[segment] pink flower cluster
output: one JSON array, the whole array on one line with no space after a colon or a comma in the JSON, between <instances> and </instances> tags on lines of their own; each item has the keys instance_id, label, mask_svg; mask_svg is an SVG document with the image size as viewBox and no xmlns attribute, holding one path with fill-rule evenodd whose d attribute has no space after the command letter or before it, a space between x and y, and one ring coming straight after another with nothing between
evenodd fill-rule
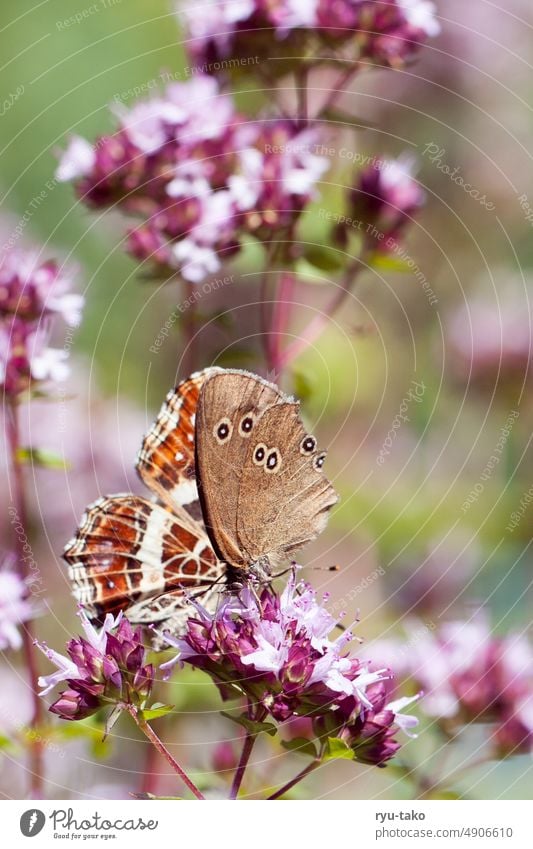
<instances>
[{"instance_id":1,"label":"pink flower cluster","mask_svg":"<svg viewBox=\"0 0 533 849\"><path fill-rule=\"evenodd\" d=\"M177 14L184 22L190 38L189 49L195 62L208 72L217 73L222 69L237 72L246 69L261 69L261 61L271 59L273 49L279 61L269 61L269 72L286 74L290 68L287 61L296 60L306 53L319 61L328 57L333 51L353 46L352 58L360 58L392 66L400 65L410 58L427 38L438 35L440 28L435 12L435 4L426 0L302 0L215 0L198 6L184 0L177 3Z\"/></svg>"},{"instance_id":2,"label":"pink flower cluster","mask_svg":"<svg viewBox=\"0 0 533 849\"><path fill-rule=\"evenodd\" d=\"M524 291L520 297L516 288L500 289L498 300L492 300L486 295L477 295L451 315L448 325L448 338L454 371L458 378L471 381L480 388L486 387L492 391L497 381L501 390L520 388L528 375L533 353L533 318L528 293Z\"/></svg>"},{"instance_id":3,"label":"pink flower cluster","mask_svg":"<svg viewBox=\"0 0 533 849\"><path fill-rule=\"evenodd\" d=\"M426 714L437 719L445 730L452 731L455 727L476 722L491 723L493 727L492 742L498 757L532 751L533 743L533 652L527 639L521 634L510 634L501 637L492 635L487 617L479 613L473 620L448 622L433 634L424 628L413 629L413 634L401 653L378 641L367 649L368 656L377 667L385 661L394 663L399 675L409 675L425 693L420 705Z\"/></svg>"},{"instance_id":4,"label":"pink flower cluster","mask_svg":"<svg viewBox=\"0 0 533 849\"><path fill-rule=\"evenodd\" d=\"M33 613L32 607L28 597L28 587L11 566L10 562L4 562L0 571L0 650L10 649L17 650L22 646L22 638L18 629L22 623L30 619Z\"/></svg>"},{"instance_id":5,"label":"pink flower cluster","mask_svg":"<svg viewBox=\"0 0 533 849\"><path fill-rule=\"evenodd\" d=\"M12 249L0 255L0 383L7 394L14 397L25 391L37 382L52 380L64 380L68 373L66 362L68 351L48 347L51 319L55 316L59 316L70 325L75 326L80 322L83 297L70 291L72 280L70 274L61 269L55 261L42 262L36 251Z\"/></svg>"},{"instance_id":6,"label":"pink flower cluster","mask_svg":"<svg viewBox=\"0 0 533 849\"><path fill-rule=\"evenodd\" d=\"M43 687L41 695L45 695L65 680L68 686L50 708L51 712L66 720L79 720L91 715L104 707L143 704L151 692L154 675L153 666L146 664L145 651L141 638L141 628L133 630L129 622L120 614L115 618L109 613L101 629L94 628L84 613L80 613L85 636L72 639L67 645L67 656L61 655L42 643L35 643L51 662L57 667L57 671L39 679L39 685Z\"/></svg>"},{"instance_id":7,"label":"pink flower cluster","mask_svg":"<svg viewBox=\"0 0 533 849\"><path fill-rule=\"evenodd\" d=\"M187 663L210 674L225 699L245 694L251 704L264 710L280 723L298 717L309 717L313 722L313 730L319 739L340 738L351 751L355 760L382 765L401 747L393 738L399 729L408 730L417 725L417 720L400 712L418 696L388 702L385 682L393 676L387 668L371 670L367 664L346 651L354 636L347 630L331 641L329 635L336 623L324 606L319 604L311 587L292 578L280 596L270 588L263 590L259 602L250 590L244 590L238 598L230 597L212 614L196 604L197 614L188 620L185 634L179 639L166 635L167 642L179 650L178 656L160 667L168 673L176 663Z\"/></svg>"},{"instance_id":8,"label":"pink flower cluster","mask_svg":"<svg viewBox=\"0 0 533 849\"><path fill-rule=\"evenodd\" d=\"M348 236L350 228L356 221L358 230L366 234L367 240L375 250L388 252L396 249L403 231L424 203L425 193L414 176L415 159L405 154L395 159L376 157L370 165L363 168L357 176L357 181L350 193L349 202L349 224L344 224L337 228L337 236L342 243Z\"/></svg>"},{"instance_id":9,"label":"pink flower cluster","mask_svg":"<svg viewBox=\"0 0 533 849\"><path fill-rule=\"evenodd\" d=\"M137 259L178 271L189 281L198 282L219 269L222 260L239 250L243 237L250 233L260 239L293 223L313 193L315 185L328 166L328 160L313 153L316 141L313 130L302 131L288 121L248 123L236 111L231 97L220 92L217 82L209 76L199 74L187 82L170 84L160 96L141 102L130 108L120 106L117 110L120 126L115 135L100 137L93 147L81 137L74 137L62 156L57 172L59 180L75 180L78 195L94 208L117 207L142 222L129 232L128 249Z\"/></svg>"}]
</instances>

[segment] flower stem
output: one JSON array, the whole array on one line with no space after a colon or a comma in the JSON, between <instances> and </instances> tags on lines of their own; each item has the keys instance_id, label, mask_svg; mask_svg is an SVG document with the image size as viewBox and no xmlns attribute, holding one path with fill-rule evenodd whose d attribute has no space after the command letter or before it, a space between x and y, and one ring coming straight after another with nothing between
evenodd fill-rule
<instances>
[{"instance_id":1,"label":"flower stem","mask_svg":"<svg viewBox=\"0 0 533 849\"><path fill-rule=\"evenodd\" d=\"M303 128L307 126L309 118L308 109L308 84L309 70L307 66L303 65L295 74L295 85L297 97L297 116L299 125Z\"/></svg>"},{"instance_id":2,"label":"flower stem","mask_svg":"<svg viewBox=\"0 0 533 849\"><path fill-rule=\"evenodd\" d=\"M151 726L144 720L139 715L136 709L131 704L127 709L139 728L145 735L156 749L166 760L197 799L201 800L206 799L201 792L170 753Z\"/></svg>"},{"instance_id":3,"label":"flower stem","mask_svg":"<svg viewBox=\"0 0 533 849\"><path fill-rule=\"evenodd\" d=\"M341 285L321 312L313 318L303 330L298 338L287 347L284 352L280 353L278 360L278 368L283 369L311 345L320 336L327 326L333 315L337 312L347 299L353 288L356 278L364 267L363 256L351 263L345 274Z\"/></svg>"},{"instance_id":4,"label":"flower stem","mask_svg":"<svg viewBox=\"0 0 533 849\"><path fill-rule=\"evenodd\" d=\"M331 86L330 91L326 99L320 108L318 118L334 106L339 96L345 93L345 89L344 88L354 75L359 71L361 66L359 62L356 62L348 66L336 79Z\"/></svg>"},{"instance_id":5,"label":"flower stem","mask_svg":"<svg viewBox=\"0 0 533 849\"><path fill-rule=\"evenodd\" d=\"M234 776L230 793L228 798L232 800L237 799L238 795L251 754L257 738L258 734L251 731L247 730L244 740L243 747L238 765ZM257 722L262 722L265 718L267 711L260 708L254 713L251 704L248 707L248 715L251 720Z\"/></svg>"},{"instance_id":6,"label":"flower stem","mask_svg":"<svg viewBox=\"0 0 533 849\"><path fill-rule=\"evenodd\" d=\"M29 741L30 775L31 794L33 798L41 798L43 789L43 752L42 737L38 730L43 723L43 703L38 692L38 674L34 644L34 636L32 623L28 621L22 624L23 651L32 695L33 712L30 724ZM15 515L13 524L22 526L24 533L27 526L27 512L23 470L19 455L20 444L17 401L11 398L6 405L6 429L12 470L11 493ZM16 565L21 580L28 583L28 576L24 559L25 553L24 548L26 544L23 534L18 534L14 530L14 547L16 555Z\"/></svg>"},{"instance_id":7,"label":"flower stem","mask_svg":"<svg viewBox=\"0 0 533 849\"><path fill-rule=\"evenodd\" d=\"M267 800L275 800L282 797L284 795L297 784L309 775L321 762L318 758L312 761L293 778L273 794L268 797Z\"/></svg>"},{"instance_id":8,"label":"flower stem","mask_svg":"<svg viewBox=\"0 0 533 849\"><path fill-rule=\"evenodd\" d=\"M240 758L234 777L229 797L229 799L236 800L244 777L244 776L257 736L257 734L246 732L243 747Z\"/></svg>"},{"instance_id":9,"label":"flower stem","mask_svg":"<svg viewBox=\"0 0 533 849\"><path fill-rule=\"evenodd\" d=\"M195 289L192 283L185 281L186 308L183 315L182 322L183 339L182 360L183 373L186 378L195 371L196 365L197 331L197 312L195 298Z\"/></svg>"}]
</instances>

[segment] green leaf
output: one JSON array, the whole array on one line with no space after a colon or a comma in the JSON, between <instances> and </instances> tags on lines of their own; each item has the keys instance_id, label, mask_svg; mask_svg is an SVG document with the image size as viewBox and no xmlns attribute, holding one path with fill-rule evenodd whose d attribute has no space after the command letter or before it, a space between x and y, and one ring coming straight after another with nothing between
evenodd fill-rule
<instances>
[{"instance_id":1,"label":"green leaf","mask_svg":"<svg viewBox=\"0 0 533 849\"><path fill-rule=\"evenodd\" d=\"M328 737L326 751L323 758L324 760L345 759L354 760L354 753L350 747L340 738Z\"/></svg>"},{"instance_id":2,"label":"green leaf","mask_svg":"<svg viewBox=\"0 0 533 849\"><path fill-rule=\"evenodd\" d=\"M123 711L123 707L116 705L111 711L107 717L105 723L105 730L102 742L105 743L109 734Z\"/></svg>"},{"instance_id":3,"label":"green leaf","mask_svg":"<svg viewBox=\"0 0 533 849\"><path fill-rule=\"evenodd\" d=\"M60 457L49 452L29 447L22 447L17 450L17 458L18 462L53 469L66 469L70 468L70 464Z\"/></svg>"},{"instance_id":4,"label":"green leaf","mask_svg":"<svg viewBox=\"0 0 533 849\"><path fill-rule=\"evenodd\" d=\"M276 735L277 728L274 724L265 722L256 722L251 720L243 714L239 716L235 716L221 710L221 715L244 727L248 732L254 735L264 732L272 736Z\"/></svg>"},{"instance_id":5,"label":"green leaf","mask_svg":"<svg viewBox=\"0 0 533 849\"><path fill-rule=\"evenodd\" d=\"M307 245L304 251L304 257L306 261L314 267L322 271L333 272L339 270L343 264L343 258L340 252L329 246L325 245Z\"/></svg>"},{"instance_id":6,"label":"green leaf","mask_svg":"<svg viewBox=\"0 0 533 849\"><path fill-rule=\"evenodd\" d=\"M154 703L151 708L146 710L142 710L140 713L141 718L146 721L152 720L163 716L169 713L174 709L174 705L158 703Z\"/></svg>"},{"instance_id":7,"label":"green leaf","mask_svg":"<svg viewBox=\"0 0 533 849\"><path fill-rule=\"evenodd\" d=\"M293 391L295 396L301 401L305 403L312 397L314 388L312 381L302 370L295 370L292 375Z\"/></svg>"},{"instance_id":8,"label":"green leaf","mask_svg":"<svg viewBox=\"0 0 533 849\"><path fill-rule=\"evenodd\" d=\"M318 755L315 745L312 741L306 738L297 737L291 740L281 741L281 744L286 750L295 752L299 754L310 756L311 758L316 759Z\"/></svg>"},{"instance_id":9,"label":"green leaf","mask_svg":"<svg viewBox=\"0 0 533 849\"><path fill-rule=\"evenodd\" d=\"M370 267L386 271L398 273L412 273L413 268L409 266L408 261L395 256L377 251L370 256L369 261Z\"/></svg>"}]
</instances>

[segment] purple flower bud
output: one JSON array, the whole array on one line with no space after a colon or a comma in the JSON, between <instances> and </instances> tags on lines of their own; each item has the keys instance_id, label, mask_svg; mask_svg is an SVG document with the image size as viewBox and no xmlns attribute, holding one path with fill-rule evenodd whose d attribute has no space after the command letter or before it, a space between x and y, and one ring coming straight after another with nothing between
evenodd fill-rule
<instances>
[{"instance_id":1,"label":"purple flower bud","mask_svg":"<svg viewBox=\"0 0 533 849\"><path fill-rule=\"evenodd\" d=\"M380 158L360 172L357 184L351 193L351 214L355 220L361 223L360 229L366 232L367 241L377 250L384 251L395 250L401 231L405 228L424 202L424 192L412 175L414 162L410 157L404 156L394 160Z\"/></svg>"},{"instance_id":2,"label":"purple flower bud","mask_svg":"<svg viewBox=\"0 0 533 849\"><path fill-rule=\"evenodd\" d=\"M92 715L100 708L101 704L99 698L88 693L83 693L70 688L61 693L60 697L56 700L49 709L51 712L66 720L80 720Z\"/></svg>"},{"instance_id":3,"label":"purple flower bud","mask_svg":"<svg viewBox=\"0 0 533 849\"><path fill-rule=\"evenodd\" d=\"M59 682L66 680L70 686L52 706L51 710L64 718L79 719L106 706L123 703L139 705L150 696L154 678L154 668L150 665L145 665L145 650L141 640L142 635L140 628L133 630L126 618L119 615L115 620L112 616L107 616L103 628L99 631L90 623L85 614L80 612L82 623L87 638L80 637L70 640L67 645L67 657L61 656L41 644L36 644L58 668L57 672L40 679L40 683L44 688L42 696Z\"/></svg>"}]
</instances>

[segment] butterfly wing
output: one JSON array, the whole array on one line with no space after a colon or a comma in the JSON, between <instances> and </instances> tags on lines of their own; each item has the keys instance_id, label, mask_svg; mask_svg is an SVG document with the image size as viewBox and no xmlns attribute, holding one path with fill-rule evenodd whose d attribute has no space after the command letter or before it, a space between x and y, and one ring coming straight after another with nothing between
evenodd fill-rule
<instances>
[{"instance_id":1,"label":"butterfly wing","mask_svg":"<svg viewBox=\"0 0 533 849\"><path fill-rule=\"evenodd\" d=\"M88 508L75 537L66 545L63 556L69 566L69 575L77 601L84 606L91 617L102 620L106 613L127 610L128 619L134 623L147 623L166 620L189 607L189 594L203 589L207 597L213 593L214 586L223 576L223 566L217 559L202 526L197 523L181 508L174 513L141 497L127 494L101 498Z\"/></svg>"},{"instance_id":2,"label":"butterfly wing","mask_svg":"<svg viewBox=\"0 0 533 849\"><path fill-rule=\"evenodd\" d=\"M251 563L266 555L271 560L287 557L319 535L326 525L329 511L339 498L322 471L325 453L318 450L315 438L306 432L299 416L299 403L288 402L268 408L259 420L250 440L240 482L237 511L237 537L239 547Z\"/></svg>"},{"instance_id":3,"label":"butterfly wing","mask_svg":"<svg viewBox=\"0 0 533 849\"><path fill-rule=\"evenodd\" d=\"M243 371L225 370L208 377L203 385L198 403L196 426L196 451L199 489L204 521L214 548L220 558L237 568L247 568L249 562L240 549L237 525L237 509L246 458L251 437L265 411L289 400L276 386L257 376Z\"/></svg>"},{"instance_id":4,"label":"butterfly wing","mask_svg":"<svg viewBox=\"0 0 533 849\"><path fill-rule=\"evenodd\" d=\"M195 459L195 423L198 401L203 384L208 377L221 371L217 368L209 368L193 375L168 393L157 418L145 437L138 455L136 467L139 475L145 484L171 509L184 509L197 521L201 521L201 513L196 482Z\"/></svg>"}]
</instances>

